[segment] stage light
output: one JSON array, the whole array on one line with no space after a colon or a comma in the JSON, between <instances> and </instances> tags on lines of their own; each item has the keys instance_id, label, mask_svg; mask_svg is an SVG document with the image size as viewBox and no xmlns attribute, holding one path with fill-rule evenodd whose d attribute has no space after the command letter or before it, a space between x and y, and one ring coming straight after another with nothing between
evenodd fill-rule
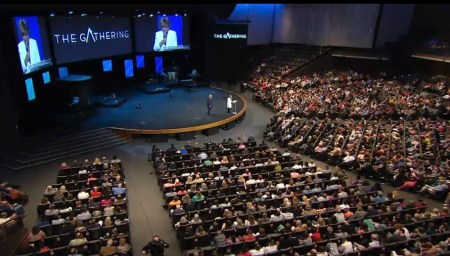
<instances>
[{"instance_id":1,"label":"stage light","mask_svg":"<svg viewBox=\"0 0 450 256\"><path fill-rule=\"evenodd\" d=\"M146 15L145 11L143 14L142 12L142 16L145 16Z\"/></svg>"},{"instance_id":2,"label":"stage light","mask_svg":"<svg viewBox=\"0 0 450 256\"><path fill-rule=\"evenodd\" d=\"M186 12L184 15L185 16L187 16Z\"/></svg>"},{"instance_id":3,"label":"stage light","mask_svg":"<svg viewBox=\"0 0 450 256\"><path fill-rule=\"evenodd\" d=\"M50 17L54 17L55 15L55 13L50 13L49 15Z\"/></svg>"},{"instance_id":4,"label":"stage light","mask_svg":"<svg viewBox=\"0 0 450 256\"><path fill-rule=\"evenodd\" d=\"M152 17L155 15L151 14L148 16Z\"/></svg>"},{"instance_id":5,"label":"stage light","mask_svg":"<svg viewBox=\"0 0 450 256\"><path fill-rule=\"evenodd\" d=\"M157 14L160 14L160 11L157 11Z\"/></svg>"},{"instance_id":6,"label":"stage light","mask_svg":"<svg viewBox=\"0 0 450 256\"><path fill-rule=\"evenodd\" d=\"M139 14L138 17L139 19L141 16L141 14Z\"/></svg>"},{"instance_id":7,"label":"stage light","mask_svg":"<svg viewBox=\"0 0 450 256\"><path fill-rule=\"evenodd\" d=\"M68 11L68 14L71 15L73 14L73 11Z\"/></svg>"},{"instance_id":8,"label":"stage light","mask_svg":"<svg viewBox=\"0 0 450 256\"><path fill-rule=\"evenodd\" d=\"M102 15L103 13L103 11L101 11L100 10L99 15Z\"/></svg>"},{"instance_id":9,"label":"stage light","mask_svg":"<svg viewBox=\"0 0 450 256\"><path fill-rule=\"evenodd\" d=\"M166 17L166 14L163 14L164 17Z\"/></svg>"},{"instance_id":10,"label":"stage light","mask_svg":"<svg viewBox=\"0 0 450 256\"><path fill-rule=\"evenodd\" d=\"M177 12L175 15L176 16L178 16Z\"/></svg>"}]
</instances>

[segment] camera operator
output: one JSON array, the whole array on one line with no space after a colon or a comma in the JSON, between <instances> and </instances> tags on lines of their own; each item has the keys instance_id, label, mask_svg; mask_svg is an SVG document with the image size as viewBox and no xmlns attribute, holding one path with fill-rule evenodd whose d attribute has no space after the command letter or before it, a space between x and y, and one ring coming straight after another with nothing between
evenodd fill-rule
<instances>
[{"instance_id":1,"label":"camera operator","mask_svg":"<svg viewBox=\"0 0 450 256\"><path fill-rule=\"evenodd\" d=\"M149 253L153 256L163 256L166 248L169 248L169 244L164 241L165 240L160 239L158 235L154 235L156 236L153 236L153 240L151 241L146 245L142 248L142 254L144 255Z\"/></svg>"}]
</instances>

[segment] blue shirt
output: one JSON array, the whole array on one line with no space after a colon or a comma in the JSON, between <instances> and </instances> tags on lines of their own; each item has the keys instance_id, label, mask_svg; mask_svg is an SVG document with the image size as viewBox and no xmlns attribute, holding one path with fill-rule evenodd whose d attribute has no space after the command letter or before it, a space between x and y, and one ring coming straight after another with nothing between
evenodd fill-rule
<instances>
[{"instance_id":1,"label":"blue shirt","mask_svg":"<svg viewBox=\"0 0 450 256\"><path fill-rule=\"evenodd\" d=\"M114 195L122 194L126 192L126 188L113 187L112 190Z\"/></svg>"}]
</instances>

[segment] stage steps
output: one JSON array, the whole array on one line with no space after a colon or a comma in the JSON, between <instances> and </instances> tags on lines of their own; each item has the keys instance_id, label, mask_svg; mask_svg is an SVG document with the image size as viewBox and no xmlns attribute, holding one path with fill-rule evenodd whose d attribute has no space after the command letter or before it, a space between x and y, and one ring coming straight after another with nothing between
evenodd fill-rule
<instances>
[{"instance_id":1,"label":"stage steps","mask_svg":"<svg viewBox=\"0 0 450 256\"><path fill-rule=\"evenodd\" d=\"M21 151L9 156L3 157L0 161L0 166L12 170L19 170L31 167L61 159L65 159L89 152L100 150L124 144L130 141L117 135L108 128L100 128L102 129L97 129L64 136L49 138L38 145L31 146Z\"/></svg>"}]
</instances>

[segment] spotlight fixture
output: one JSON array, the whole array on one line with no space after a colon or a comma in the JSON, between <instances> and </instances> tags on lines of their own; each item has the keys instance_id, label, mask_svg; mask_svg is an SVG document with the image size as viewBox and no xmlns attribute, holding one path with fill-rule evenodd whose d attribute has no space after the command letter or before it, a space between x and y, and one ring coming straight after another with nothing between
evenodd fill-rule
<instances>
[{"instance_id":1,"label":"spotlight fixture","mask_svg":"<svg viewBox=\"0 0 450 256\"><path fill-rule=\"evenodd\" d=\"M49 15L50 17L54 17L55 15L55 13L50 13Z\"/></svg>"},{"instance_id":2,"label":"spotlight fixture","mask_svg":"<svg viewBox=\"0 0 450 256\"><path fill-rule=\"evenodd\" d=\"M141 14L140 14L136 17L140 18L141 16Z\"/></svg>"},{"instance_id":3,"label":"spotlight fixture","mask_svg":"<svg viewBox=\"0 0 450 256\"><path fill-rule=\"evenodd\" d=\"M99 15L102 15L103 13L103 11L101 11L100 10Z\"/></svg>"},{"instance_id":4,"label":"spotlight fixture","mask_svg":"<svg viewBox=\"0 0 450 256\"><path fill-rule=\"evenodd\" d=\"M178 16L177 12L175 15L176 16Z\"/></svg>"},{"instance_id":5,"label":"spotlight fixture","mask_svg":"<svg viewBox=\"0 0 450 256\"><path fill-rule=\"evenodd\" d=\"M71 15L73 14L73 11L68 11L68 14Z\"/></svg>"},{"instance_id":6,"label":"spotlight fixture","mask_svg":"<svg viewBox=\"0 0 450 256\"><path fill-rule=\"evenodd\" d=\"M184 15L185 16L187 16L186 12Z\"/></svg>"},{"instance_id":7,"label":"spotlight fixture","mask_svg":"<svg viewBox=\"0 0 450 256\"><path fill-rule=\"evenodd\" d=\"M155 15L151 14L148 16L152 17Z\"/></svg>"},{"instance_id":8,"label":"spotlight fixture","mask_svg":"<svg viewBox=\"0 0 450 256\"><path fill-rule=\"evenodd\" d=\"M164 17L166 17L166 14L163 14Z\"/></svg>"}]
</instances>

